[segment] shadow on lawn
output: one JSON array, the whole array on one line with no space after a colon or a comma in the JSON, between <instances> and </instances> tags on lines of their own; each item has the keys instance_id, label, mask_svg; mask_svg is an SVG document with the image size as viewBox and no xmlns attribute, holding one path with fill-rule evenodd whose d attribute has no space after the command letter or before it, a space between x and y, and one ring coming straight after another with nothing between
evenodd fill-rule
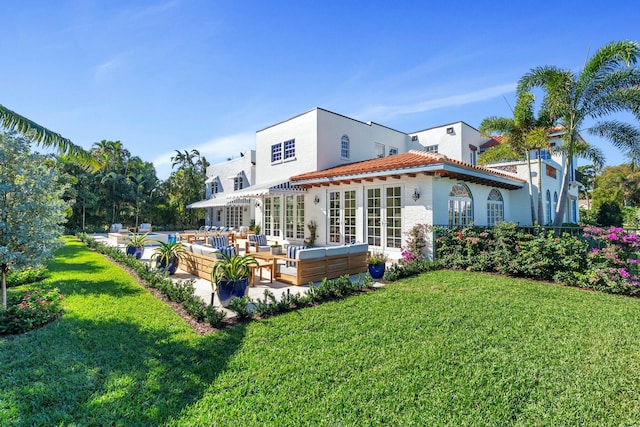
<instances>
[{"instance_id":1,"label":"shadow on lawn","mask_svg":"<svg viewBox=\"0 0 640 427\"><path fill-rule=\"evenodd\" d=\"M7 367L0 379L0 387L3 397L0 401L0 425L160 425L190 404L198 400L219 374L226 369L228 361L241 345L246 330L241 326L207 337L194 339L192 335L161 330L143 329L136 324L118 320L96 321L64 317L56 322L30 334L0 340L0 365Z\"/></svg>"},{"instance_id":2,"label":"shadow on lawn","mask_svg":"<svg viewBox=\"0 0 640 427\"><path fill-rule=\"evenodd\" d=\"M142 287L132 286L129 281L130 276L123 274L122 281L118 281L115 277L105 276L104 273L110 266L105 265L102 260L95 262L83 255L90 253L82 242L70 240L66 242L65 246L56 252L55 261L48 264L48 269L52 274L73 272L73 279L58 280L54 278L48 279L52 287L58 287L64 296L76 295L106 295L118 297L137 295L146 291Z\"/></svg>"}]
</instances>

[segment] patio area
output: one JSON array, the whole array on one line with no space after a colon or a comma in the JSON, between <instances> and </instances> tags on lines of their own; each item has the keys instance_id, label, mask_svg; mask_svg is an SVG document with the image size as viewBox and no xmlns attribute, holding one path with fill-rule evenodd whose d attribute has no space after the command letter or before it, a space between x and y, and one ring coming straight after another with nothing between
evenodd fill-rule
<instances>
[{"instance_id":1,"label":"patio area","mask_svg":"<svg viewBox=\"0 0 640 427\"><path fill-rule=\"evenodd\" d=\"M264 298L264 292L267 290L274 294L275 298L279 300L284 293L288 292L299 294L305 293L309 288L309 284L297 286L281 282L276 279L271 279L272 270L265 268L261 270L256 270L256 277L252 286L248 287L248 295L251 299ZM173 281L194 280L194 294L198 296L208 304L211 302L211 296L213 292L210 281L188 273L179 268L174 275L169 276ZM106 234L96 234L92 236L98 241L111 246L117 246L124 250L125 246L124 241L116 241L112 239ZM147 245L142 256L141 261L148 262L155 248L155 245ZM222 308L217 296L214 296L214 306L217 308ZM163 234L165 238L169 235L175 235L177 232L159 232L156 234ZM239 245L241 249L241 253L244 253L244 243ZM353 275L351 279L354 281L358 280L358 275ZM224 309L231 314L231 311ZM375 286L381 286L380 283Z\"/></svg>"}]
</instances>

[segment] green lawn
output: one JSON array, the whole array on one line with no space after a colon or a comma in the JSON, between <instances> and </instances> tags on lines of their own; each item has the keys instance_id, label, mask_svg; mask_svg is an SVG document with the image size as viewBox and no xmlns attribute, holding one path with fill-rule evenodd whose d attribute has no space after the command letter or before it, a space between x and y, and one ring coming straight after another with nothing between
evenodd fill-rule
<instances>
[{"instance_id":1,"label":"green lawn","mask_svg":"<svg viewBox=\"0 0 640 427\"><path fill-rule=\"evenodd\" d=\"M44 328L21 336L0 338L0 425L165 425L196 426L411 425L640 425L640 300L509 278L461 272L439 271L347 299L241 326L204 337L193 333L184 321L117 267L73 240L59 253L45 286L58 286L65 296L65 316Z\"/></svg>"}]
</instances>

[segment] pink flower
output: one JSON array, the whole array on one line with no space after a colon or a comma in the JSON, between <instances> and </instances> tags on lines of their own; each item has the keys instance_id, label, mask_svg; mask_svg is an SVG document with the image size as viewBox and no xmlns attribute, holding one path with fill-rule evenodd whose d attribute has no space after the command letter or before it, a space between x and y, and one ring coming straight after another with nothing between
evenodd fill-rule
<instances>
[{"instance_id":1,"label":"pink flower","mask_svg":"<svg viewBox=\"0 0 640 427\"><path fill-rule=\"evenodd\" d=\"M618 268L618 273L619 273L621 277L625 278L629 278L631 276L629 272L622 268L620 268L619 270Z\"/></svg>"}]
</instances>

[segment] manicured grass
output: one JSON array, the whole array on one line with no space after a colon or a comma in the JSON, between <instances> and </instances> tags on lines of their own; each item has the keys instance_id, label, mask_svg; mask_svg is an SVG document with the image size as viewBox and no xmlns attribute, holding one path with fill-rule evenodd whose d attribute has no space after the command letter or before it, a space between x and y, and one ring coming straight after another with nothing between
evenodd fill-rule
<instances>
[{"instance_id":1,"label":"manicured grass","mask_svg":"<svg viewBox=\"0 0 640 427\"><path fill-rule=\"evenodd\" d=\"M192 332L182 320L117 267L73 241L60 254L45 285L58 286L65 295L66 315L51 325L23 336L0 338L0 425L231 425L329 425L629 425L640 423L640 300L502 277L460 272L440 271L392 284L380 290L201 337Z\"/></svg>"}]
</instances>

